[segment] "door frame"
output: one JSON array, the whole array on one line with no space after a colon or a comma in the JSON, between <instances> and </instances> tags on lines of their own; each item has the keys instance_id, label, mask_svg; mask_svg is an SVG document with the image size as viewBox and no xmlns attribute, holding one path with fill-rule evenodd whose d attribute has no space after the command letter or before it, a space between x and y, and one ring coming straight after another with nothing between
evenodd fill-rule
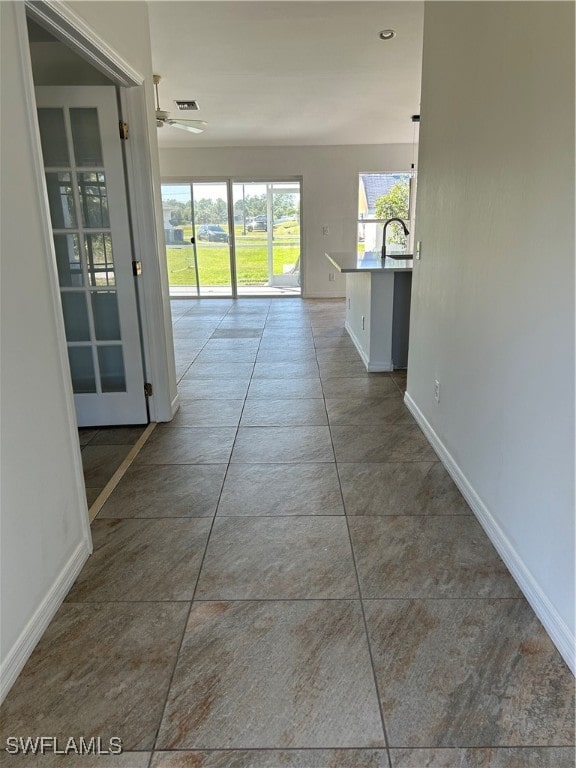
<instances>
[{"instance_id":1,"label":"door frame","mask_svg":"<svg viewBox=\"0 0 576 768\"><path fill-rule=\"evenodd\" d=\"M124 143L124 159L128 206L131 223L134 257L142 263L142 275L138 277L136 285L141 333L145 381L153 383L153 396L148 399L150 421L170 421L178 408L178 404L167 271L165 265L163 240L158 223L159 163L151 154L154 108L154 95L151 81L135 69L78 15L59 0L25 0L18 22L22 56L22 66L26 88L25 98L33 137L33 160L42 196L47 253L50 257L48 268L52 301L61 315L57 276L46 196L43 190L43 169L41 147L37 121L33 78L30 60L26 16L31 18L109 78L118 87L120 117L130 125L130 139ZM63 321L56 324L61 332L64 356L60 353L63 370L68 371ZM74 411L72 425L76 420Z\"/></svg>"}]
</instances>

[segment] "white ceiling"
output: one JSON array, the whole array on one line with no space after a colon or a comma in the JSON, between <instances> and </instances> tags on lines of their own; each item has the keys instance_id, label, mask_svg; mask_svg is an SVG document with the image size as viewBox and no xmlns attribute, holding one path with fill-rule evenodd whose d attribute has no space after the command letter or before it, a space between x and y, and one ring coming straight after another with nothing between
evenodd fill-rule
<instances>
[{"instance_id":1,"label":"white ceiling","mask_svg":"<svg viewBox=\"0 0 576 768\"><path fill-rule=\"evenodd\" d=\"M419 113L423 14L423 2L346 2L264 1L198 2L194 0L151 0L149 7L154 72L161 75L160 105L174 117L203 119L210 123L203 134L194 134L165 126L158 130L159 146L254 146L410 143L413 139L412 115ZM198 112L177 113L175 100L197 99L201 108ZM387 28L395 29L396 37L390 41L379 40L378 32Z\"/></svg>"}]
</instances>

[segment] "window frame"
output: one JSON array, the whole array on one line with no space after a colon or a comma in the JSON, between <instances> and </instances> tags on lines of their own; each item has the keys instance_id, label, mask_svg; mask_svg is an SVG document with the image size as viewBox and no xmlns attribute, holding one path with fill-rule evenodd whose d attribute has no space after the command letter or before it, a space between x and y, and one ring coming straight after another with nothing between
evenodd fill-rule
<instances>
[{"instance_id":1,"label":"window frame","mask_svg":"<svg viewBox=\"0 0 576 768\"><path fill-rule=\"evenodd\" d=\"M358 173L358 196L357 200L356 239L356 248L359 249L360 239L360 225L365 224L384 224L389 219L372 217L363 219L360 215L360 188L363 176L399 176L408 177L408 217L400 217L409 230L409 234L406 240L406 253L413 253L414 249L414 225L415 195L416 183L414 169L409 170L387 171L364 171Z\"/></svg>"}]
</instances>

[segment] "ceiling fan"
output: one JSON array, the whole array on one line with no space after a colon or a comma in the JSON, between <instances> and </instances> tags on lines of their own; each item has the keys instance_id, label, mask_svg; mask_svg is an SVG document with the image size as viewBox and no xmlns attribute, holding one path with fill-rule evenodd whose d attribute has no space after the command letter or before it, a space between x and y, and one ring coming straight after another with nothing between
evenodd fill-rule
<instances>
[{"instance_id":1,"label":"ceiling fan","mask_svg":"<svg viewBox=\"0 0 576 768\"><path fill-rule=\"evenodd\" d=\"M156 126L161 129L165 125L195 133L202 133L207 123L201 120L183 120L170 118L170 113L161 109L159 101L158 86L161 80L161 75L153 75L153 80L155 88L156 98Z\"/></svg>"}]
</instances>

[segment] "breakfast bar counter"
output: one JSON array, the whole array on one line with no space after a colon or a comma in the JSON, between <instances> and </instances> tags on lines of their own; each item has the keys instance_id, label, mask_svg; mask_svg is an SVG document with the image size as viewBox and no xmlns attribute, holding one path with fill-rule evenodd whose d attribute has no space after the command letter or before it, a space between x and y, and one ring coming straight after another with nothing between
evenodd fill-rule
<instances>
[{"instance_id":1,"label":"breakfast bar counter","mask_svg":"<svg viewBox=\"0 0 576 768\"><path fill-rule=\"evenodd\" d=\"M346 275L346 316L345 327L369 372L381 372L407 367L412 267L412 258L409 254L405 259L380 258L378 254L359 255L351 252L331 252L324 255L342 273Z\"/></svg>"}]
</instances>

